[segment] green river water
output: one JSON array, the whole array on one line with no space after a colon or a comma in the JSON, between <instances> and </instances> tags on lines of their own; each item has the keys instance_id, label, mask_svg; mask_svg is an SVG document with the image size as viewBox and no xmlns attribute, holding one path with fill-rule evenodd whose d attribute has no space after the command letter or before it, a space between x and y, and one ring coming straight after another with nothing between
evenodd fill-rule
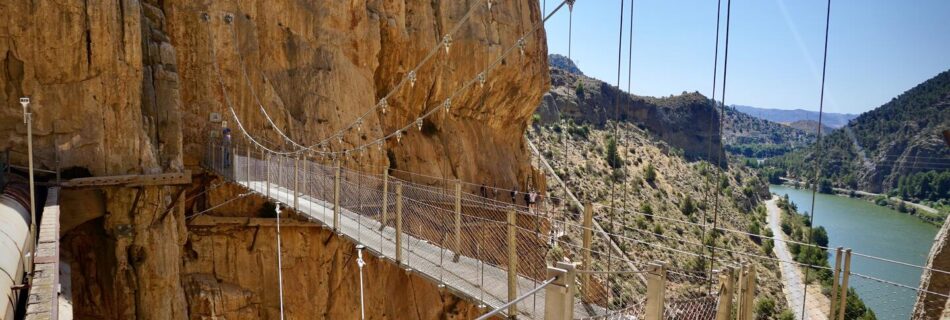
<instances>
[{"instance_id":1,"label":"green river water","mask_svg":"<svg viewBox=\"0 0 950 320\"><path fill-rule=\"evenodd\" d=\"M826 227L829 237L829 247L852 248L854 252L917 265L926 264L930 249L938 230L936 226L922 222L916 218L864 200L824 194L816 194L814 224ZM912 310L916 295L916 290L885 282L891 282L914 288L918 287L922 269L853 255L851 264L852 272L859 274L850 277L850 284L876 314L878 319L907 319ZM770 185L770 191L781 196L787 194L790 200L797 205L799 212L810 211L812 191L780 185ZM828 263L834 265L833 251Z\"/></svg>"}]
</instances>

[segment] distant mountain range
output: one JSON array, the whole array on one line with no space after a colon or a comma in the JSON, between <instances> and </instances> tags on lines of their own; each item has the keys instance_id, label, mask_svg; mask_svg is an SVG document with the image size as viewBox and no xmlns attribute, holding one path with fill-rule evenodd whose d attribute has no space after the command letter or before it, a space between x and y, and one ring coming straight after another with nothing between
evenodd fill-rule
<instances>
[{"instance_id":1,"label":"distant mountain range","mask_svg":"<svg viewBox=\"0 0 950 320\"><path fill-rule=\"evenodd\" d=\"M756 117L775 122L786 124L804 120L818 121L819 116L818 112L799 109L789 110L777 109L759 108L750 106L738 105L732 105L736 110ZM822 115L822 124L831 128L839 128L847 125L849 121L859 116L855 114L848 114L824 112Z\"/></svg>"}]
</instances>

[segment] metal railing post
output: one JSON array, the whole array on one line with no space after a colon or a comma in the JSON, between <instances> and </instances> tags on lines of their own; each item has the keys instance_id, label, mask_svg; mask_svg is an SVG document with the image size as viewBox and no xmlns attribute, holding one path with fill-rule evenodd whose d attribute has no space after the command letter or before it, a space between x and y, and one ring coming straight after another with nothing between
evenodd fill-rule
<instances>
[{"instance_id":1,"label":"metal railing post","mask_svg":"<svg viewBox=\"0 0 950 320\"><path fill-rule=\"evenodd\" d=\"M666 281L666 270L665 265L661 262L654 262L647 266L647 291L645 313L645 319L650 320L659 320L663 319Z\"/></svg>"},{"instance_id":2,"label":"metal railing post","mask_svg":"<svg viewBox=\"0 0 950 320\"><path fill-rule=\"evenodd\" d=\"M852 250L849 248L845 250L844 263L844 269L842 277L841 289L839 304L838 319L843 320L845 314L846 308L846 304L848 293L848 284L850 273L850 269Z\"/></svg>"},{"instance_id":3,"label":"metal railing post","mask_svg":"<svg viewBox=\"0 0 950 320\"><path fill-rule=\"evenodd\" d=\"M454 237L455 243L455 253L453 258L453 262L457 262L459 261L462 249L461 242L461 183L458 181L456 181L455 188L455 233Z\"/></svg>"},{"instance_id":4,"label":"metal railing post","mask_svg":"<svg viewBox=\"0 0 950 320\"><path fill-rule=\"evenodd\" d=\"M271 191L270 193L271 185L270 180L271 180L269 159L270 157L270 153L265 153L262 149L262 153L264 157L265 173L266 195L269 199L271 196Z\"/></svg>"},{"instance_id":5,"label":"metal railing post","mask_svg":"<svg viewBox=\"0 0 950 320\"><path fill-rule=\"evenodd\" d=\"M574 283L576 275L576 265L572 263L558 262L555 267L548 267L547 272L547 278L556 277L558 278L545 289L545 302L544 319L549 320L566 320L573 319L574 311L574 297L576 289Z\"/></svg>"},{"instance_id":6,"label":"metal railing post","mask_svg":"<svg viewBox=\"0 0 950 320\"><path fill-rule=\"evenodd\" d=\"M230 172L233 180L238 183L238 173L239 171L237 165L237 147L236 147L232 144L230 152L230 162L231 168Z\"/></svg>"},{"instance_id":7,"label":"metal railing post","mask_svg":"<svg viewBox=\"0 0 950 320\"><path fill-rule=\"evenodd\" d=\"M293 205L295 209L299 211L299 170L300 154L295 158L294 165L294 194L293 201L294 199Z\"/></svg>"},{"instance_id":8,"label":"metal railing post","mask_svg":"<svg viewBox=\"0 0 950 320\"><path fill-rule=\"evenodd\" d=\"M340 213L341 210L340 205L340 198L341 160L337 159L337 166L335 174L334 189L334 194L333 227L334 231L339 231L339 227Z\"/></svg>"},{"instance_id":9,"label":"metal railing post","mask_svg":"<svg viewBox=\"0 0 950 320\"><path fill-rule=\"evenodd\" d=\"M217 148L216 144L212 141L211 143L210 158L209 168L214 172L217 172L217 167L216 158Z\"/></svg>"},{"instance_id":10,"label":"metal railing post","mask_svg":"<svg viewBox=\"0 0 950 320\"><path fill-rule=\"evenodd\" d=\"M282 177L283 179L282 170L283 172L282 167L283 163L282 162L283 156L279 155L277 155L277 175L275 184L276 184L278 188L279 188L285 185L282 184Z\"/></svg>"},{"instance_id":11,"label":"metal railing post","mask_svg":"<svg viewBox=\"0 0 950 320\"><path fill-rule=\"evenodd\" d=\"M383 182L382 202L381 213L381 217L379 231L383 231L387 224L388 220L388 182L389 178L388 169L384 169Z\"/></svg>"},{"instance_id":12,"label":"metal railing post","mask_svg":"<svg viewBox=\"0 0 950 320\"><path fill-rule=\"evenodd\" d=\"M836 319L836 315L835 317L837 305L836 301L839 295L839 285L841 270L842 257L843 247L837 247L835 254L835 264L833 272L833 285L831 293L831 299L829 304L830 308L829 313L829 318Z\"/></svg>"},{"instance_id":13,"label":"metal railing post","mask_svg":"<svg viewBox=\"0 0 950 320\"><path fill-rule=\"evenodd\" d=\"M396 194L395 203L396 215L395 219L396 221L395 244L395 257L397 265L399 265L403 262L402 255L402 240L403 236L402 231L402 184L395 184Z\"/></svg>"},{"instance_id":14,"label":"metal railing post","mask_svg":"<svg viewBox=\"0 0 950 320\"><path fill-rule=\"evenodd\" d=\"M245 179L247 183L247 185L250 190L251 187L251 183L250 185L251 179L251 149L249 143L246 147L246 174Z\"/></svg>"},{"instance_id":15,"label":"metal railing post","mask_svg":"<svg viewBox=\"0 0 950 320\"><path fill-rule=\"evenodd\" d=\"M508 301L512 301L518 298L517 289L517 270L518 266L517 243L517 212L513 209L509 209L507 221L508 245L508 268L507 272L508 292ZM518 313L517 304L512 304L508 310L508 317L511 319L515 319Z\"/></svg>"},{"instance_id":16,"label":"metal railing post","mask_svg":"<svg viewBox=\"0 0 950 320\"><path fill-rule=\"evenodd\" d=\"M719 274L719 290L718 305L716 313L716 320L729 320L732 314L732 308L735 285L735 277L734 270L730 267L725 267Z\"/></svg>"},{"instance_id":17,"label":"metal railing post","mask_svg":"<svg viewBox=\"0 0 950 320\"><path fill-rule=\"evenodd\" d=\"M592 235L593 210L591 203L586 203L584 209L582 224L583 229L582 232L582 264L584 270L593 270L591 263ZM585 273L581 275L581 283L583 292L582 296L586 302L591 298L590 281L590 274Z\"/></svg>"}]
</instances>

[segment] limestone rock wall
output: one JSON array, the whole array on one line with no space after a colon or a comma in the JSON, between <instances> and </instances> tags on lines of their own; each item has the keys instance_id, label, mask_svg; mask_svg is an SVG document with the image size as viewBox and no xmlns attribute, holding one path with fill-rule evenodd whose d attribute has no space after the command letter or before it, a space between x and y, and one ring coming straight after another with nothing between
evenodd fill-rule
<instances>
[{"instance_id":1,"label":"limestone rock wall","mask_svg":"<svg viewBox=\"0 0 950 320\"><path fill-rule=\"evenodd\" d=\"M360 130L347 130L342 146L330 138L332 150L362 145L411 123L428 109L437 107L460 86L477 74L541 19L537 3L517 1L495 2L490 13L483 1L379 1L357 2L333 1L308 2L288 1L218 1L209 3L175 0L165 2L168 25L178 53L182 84L182 103L184 107L186 164L196 163L205 139L220 127L208 121L210 112L218 112L235 127L228 106L232 106L249 132L270 142L272 147L290 146L271 128L260 110L262 105L279 128L296 141L308 145L327 139L368 111L416 66L473 5L473 14L455 36L450 52L439 52L417 71L418 80L411 88L408 84L388 98L389 113L371 112ZM475 181L491 175L499 186L523 186L531 171L522 134L540 96L542 83L548 81L544 30L526 38L526 55L513 54L489 75L485 88L473 88L453 98L451 112L438 114L426 123L426 131L409 130L400 143L389 141L383 152L373 148L360 161L361 166L386 166L434 176ZM347 159L347 166L358 166L355 159ZM208 21L202 20L201 13L208 13ZM227 15L233 16L231 24L225 21Z\"/></svg>"},{"instance_id":2,"label":"limestone rock wall","mask_svg":"<svg viewBox=\"0 0 950 320\"><path fill-rule=\"evenodd\" d=\"M230 319L279 319L279 293L276 258L276 230L273 219L207 217L209 221L217 221L216 226L191 226L183 267L183 280L190 319L208 319L215 317ZM357 266L355 244L337 237L331 230L320 228L316 224L296 222L285 218L281 230L285 318L290 319L360 319L359 270ZM367 319L470 319L478 316L478 309L474 305L437 288L435 284L406 271L389 261L380 261L368 252L364 252L364 305Z\"/></svg>"}]
</instances>

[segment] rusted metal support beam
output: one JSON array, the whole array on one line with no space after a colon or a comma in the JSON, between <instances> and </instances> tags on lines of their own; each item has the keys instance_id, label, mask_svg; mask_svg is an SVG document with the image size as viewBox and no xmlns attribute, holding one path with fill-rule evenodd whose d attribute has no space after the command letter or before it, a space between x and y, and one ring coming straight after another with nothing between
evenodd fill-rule
<instances>
[{"instance_id":1,"label":"rusted metal support beam","mask_svg":"<svg viewBox=\"0 0 950 320\"><path fill-rule=\"evenodd\" d=\"M128 175L78 178L62 182L59 187L70 189L90 189L112 187L135 187L150 186L173 185L183 185L192 183L191 175L190 171L179 172L158 174Z\"/></svg>"}]
</instances>

